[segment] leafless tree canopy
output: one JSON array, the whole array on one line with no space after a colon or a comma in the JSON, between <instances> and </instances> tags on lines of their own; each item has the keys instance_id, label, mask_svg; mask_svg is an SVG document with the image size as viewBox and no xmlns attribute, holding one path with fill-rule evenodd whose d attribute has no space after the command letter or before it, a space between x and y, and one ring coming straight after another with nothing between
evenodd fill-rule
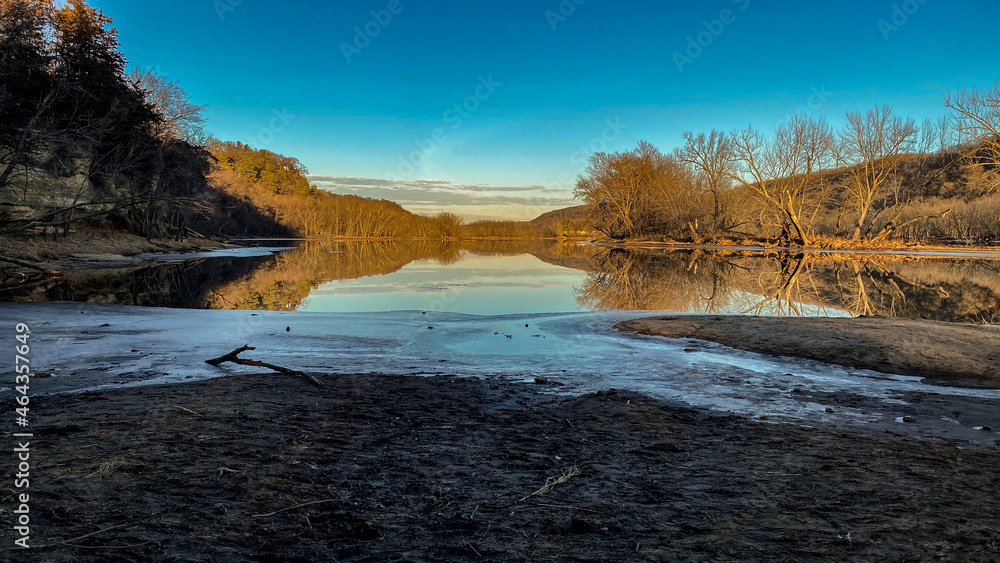
<instances>
[{"instance_id":1,"label":"leafless tree canopy","mask_svg":"<svg viewBox=\"0 0 1000 563\"><path fill-rule=\"evenodd\" d=\"M725 231L737 227L740 223L730 214L726 214L725 195L732 185L731 172L734 162L734 150L731 140L724 132L713 130L708 134L700 133L696 135L690 132L684 134L685 144L677 150L676 156L682 162L693 168L712 197L713 209L711 228L716 231Z\"/></svg>"},{"instance_id":2,"label":"leafless tree canopy","mask_svg":"<svg viewBox=\"0 0 1000 563\"><path fill-rule=\"evenodd\" d=\"M848 196L848 201L855 209L858 218L851 239L857 241L871 229L869 214L877 201L889 197L897 183L897 172L902 156L912 151L918 138L918 130L913 119L896 118L889 106L875 108L864 114L853 110L847 113L847 125L838 135L836 150L839 163L846 168L847 176L844 186Z\"/></svg>"},{"instance_id":3,"label":"leafless tree canopy","mask_svg":"<svg viewBox=\"0 0 1000 563\"><path fill-rule=\"evenodd\" d=\"M675 158L663 154L649 142L641 141L634 150L616 153L598 153L592 156L585 175L579 179L575 193L591 206L595 229L614 239L630 238L652 233L684 229L689 222L697 219L702 211L691 203L700 199L700 188L690 170Z\"/></svg>"},{"instance_id":4,"label":"leafless tree canopy","mask_svg":"<svg viewBox=\"0 0 1000 563\"><path fill-rule=\"evenodd\" d=\"M203 144L205 140L203 112L206 106L193 103L177 82L169 80L151 70L141 70L135 67L129 74L129 79L135 87L143 92L146 100L154 109L162 120L160 133L162 137L179 139L194 144Z\"/></svg>"},{"instance_id":5,"label":"leafless tree canopy","mask_svg":"<svg viewBox=\"0 0 1000 563\"><path fill-rule=\"evenodd\" d=\"M761 221L775 224L801 244L808 245L812 239L812 224L824 199L826 188L819 178L820 173L829 170L833 160L833 134L827 122L799 116L780 126L772 137L768 138L752 127L733 133L733 146L736 165L730 177L752 193L762 206Z\"/></svg>"}]
</instances>

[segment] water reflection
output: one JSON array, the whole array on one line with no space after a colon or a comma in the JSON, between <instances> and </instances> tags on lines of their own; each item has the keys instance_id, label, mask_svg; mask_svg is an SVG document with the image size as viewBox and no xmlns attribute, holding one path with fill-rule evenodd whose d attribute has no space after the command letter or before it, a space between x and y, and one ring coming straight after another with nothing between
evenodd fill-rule
<instances>
[{"instance_id":1,"label":"water reflection","mask_svg":"<svg viewBox=\"0 0 1000 563\"><path fill-rule=\"evenodd\" d=\"M799 316L827 315L886 316L959 322L1000 323L1000 261L977 258L923 258L900 256L833 254L743 253L609 249L596 254L593 268L577 292L579 301L590 309L666 310L680 312Z\"/></svg>"},{"instance_id":2,"label":"water reflection","mask_svg":"<svg viewBox=\"0 0 1000 563\"><path fill-rule=\"evenodd\" d=\"M54 302L61 301L155 307L188 308L205 308L214 289L227 283L232 279L249 276L256 268L275 261L274 255L256 257L199 259L182 262L157 263L140 267L122 267L66 271L62 277L37 281L0 290L0 301L29 302Z\"/></svg>"},{"instance_id":3,"label":"water reflection","mask_svg":"<svg viewBox=\"0 0 1000 563\"><path fill-rule=\"evenodd\" d=\"M413 241L310 241L268 257L207 259L127 269L74 272L59 280L51 280L0 293L0 299L11 301L80 301L166 307L266 310L387 310L411 308L485 314L584 309L647 310L719 314L860 316L873 315L1000 324L1000 260L977 257L930 257L730 251L623 249L547 241L467 242Z\"/></svg>"}]
</instances>

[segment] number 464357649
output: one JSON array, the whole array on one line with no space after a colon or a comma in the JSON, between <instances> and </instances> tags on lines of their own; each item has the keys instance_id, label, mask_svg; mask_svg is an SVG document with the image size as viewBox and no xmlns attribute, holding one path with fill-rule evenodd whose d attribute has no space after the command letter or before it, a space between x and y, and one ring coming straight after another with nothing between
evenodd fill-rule
<instances>
[{"instance_id":1,"label":"number 464357649","mask_svg":"<svg viewBox=\"0 0 1000 563\"><path fill-rule=\"evenodd\" d=\"M27 425L27 420L28 406L30 399L28 395L30 378L30 361L27 356L30 350L28 343L30 332L29 327L23 323L18 323L16 326L17 335L15 337L20 344L15 346L16 355L15 358L16 384L17 384L16 391L20 394L16 398L16 403L20 406L14 410Z\"/></svg>"}]
</instances>

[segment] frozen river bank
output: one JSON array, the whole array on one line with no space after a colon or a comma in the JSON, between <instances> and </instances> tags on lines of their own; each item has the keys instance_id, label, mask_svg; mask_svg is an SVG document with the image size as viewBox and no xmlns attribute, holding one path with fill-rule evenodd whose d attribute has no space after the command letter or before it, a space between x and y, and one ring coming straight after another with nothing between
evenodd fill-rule
<instances>
[{"instance_id":1,"label":"frozen river bank","mask_svg":"<svg viewBox=\"0 0 1000 563\"><path fill-rule=\"evenodd\" d=\"M31 360L35 370L49 376L33 380L33 393L57 393L140 385L174 383L260 370L230 365L218 369L203 362L247 343L259 349L244 356L317 374L331 385L338 385L336 374L379 373L421 376L439 374L488 378L497 377L532 382L538 377L548 378L552 392L578 394L614 388L719 411L803 425L896 432L920 438L951 439L986 447L996 447L995 434L982 429L1000 426L995 407L1000 391L924 385L919 378L890 375L800 359L770 357L700 341L626 335L611 328L618 322L639 316L636 312L594 312L533 315L480 316L413 311L370 313L296 313L180 310L54 303L0 305L0 314L8 324L23 322L31 326Z\"/></svg>"}]
</instances>

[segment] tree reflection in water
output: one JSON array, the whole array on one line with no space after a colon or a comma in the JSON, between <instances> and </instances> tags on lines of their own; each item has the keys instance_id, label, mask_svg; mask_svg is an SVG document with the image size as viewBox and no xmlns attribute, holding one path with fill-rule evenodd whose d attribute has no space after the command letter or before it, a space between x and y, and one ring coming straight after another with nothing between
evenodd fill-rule
<instances>
[{"instance_id":1,"label":"tree reflection in water","mask_svg":"<svg viewBox=\"0 0 1000 563\"><path fill-rule=\"evenodd\" d=\"M887 255L865 255L770 252L710 252L699 250L665 251L615 248L595 253L591 271L575 293L581 305L591 309L649 310L712 314L720 313L793 316L814 315L888 316L960 322L1000 323L1000 261L955 257L946 258Z\"/></svg>"},{"instance_id":2,"label":"tree reflection in water","mask_svg":"<svg viewBox=\"0 0 1000 563\"><path fill-rule=\"evenodd\" d=\"M300 242L296 247L265 258L213 259L126 269L71 272L59 280L49 280L0 295L0 300L27 301L83 301L97 303L194 308L269 310L294 310L322 283L392 274L417 260L442 265L457 263L467 256L504 256L531 255L550 264L586 273L577 287L566 286L582 308L594 310L646 310L709 314L890 316L958 322L1000 323L1000 259L856 254L796 253L769 251L614 248L546 240L497 241L341 240Z\"/></svg>"}]
</instances>

